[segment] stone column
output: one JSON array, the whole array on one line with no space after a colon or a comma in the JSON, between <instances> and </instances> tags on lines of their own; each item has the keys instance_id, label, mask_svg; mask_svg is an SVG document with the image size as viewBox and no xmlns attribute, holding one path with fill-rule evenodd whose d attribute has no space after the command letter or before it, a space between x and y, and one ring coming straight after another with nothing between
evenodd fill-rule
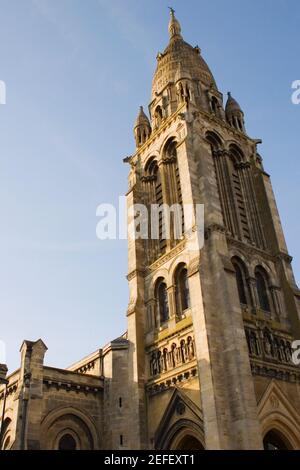
<instances>
[{"instance_id":1,"label":"stone column","mask_svg":"<svg viewBox=\"0 0 300 470\"><path fill-rule=\"evenodd\" d=\"M254 312L259 308L260 308L259 298L258 297L257 288L256 279L252 277L250 277L247 279L249 287L252 300L253 304L253 308Z\"/></svg>"},{"instance_id":2,"label":"stone column","mask_svg":"<svg viewBox=\"0 0 300 470\"><path fill-rule=\"evenodd\" d=\"M275 319L280 321L280 318L283 316L282 313L279 297L280 293L280 287L276 286L272 285L274 286L270 286L270 290L272 299L272 302L274 307ZM274 317L274 315L271 316Z\"/></svg>"},{"instance_id":3,"label":"stone column","mask_svg":"<svg viewBox=\"0 0 300 470\"><path fill-rule=\"evenodd\" d=\"M176 323L176 309L175 292L175 288L174 286L170 286L168 289L169 310L169 326L170 328L174 328Z\"/></svg>"}]
</instances>

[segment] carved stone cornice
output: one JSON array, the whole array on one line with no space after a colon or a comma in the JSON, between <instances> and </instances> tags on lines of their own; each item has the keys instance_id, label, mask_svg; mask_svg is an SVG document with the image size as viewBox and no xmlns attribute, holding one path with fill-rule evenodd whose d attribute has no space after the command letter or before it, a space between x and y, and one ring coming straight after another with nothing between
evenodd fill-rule
<instances>
[{"instance_id":1,"label":"carved stone cornice","mask_svg":"<svg viewBox=\"0 0 300 470\"><path fill-rule=\"evenodd\" d=\"M145 349L147 353L149 353L162 346L162 345L174 340L179 336L192 334L192 325L193 325L191 316L187 318L182 322L184 323L182 327L177 326L175 330L169 332L163 339L158 337L153 341L147 345L146 345Z\"/></svg>"},{"instance_id":2,"label":"carved stone cornice","mask_svg":"<svg viewBox=\"0 0 300 470\"><path fill-rule=\"evenodd\" d=\"M165 380L160 381L157 383L150 383L146 385L146 390L149 395L155 395L161 393L174 387L181 383L192 379L198 375L197 367L195 366L190 369L180 373L175 374L171 377L170 377Z\"/></svg>"},{"instance_id":3,"label":"carved stone cornice","mask_svg":"<svg viewBox=\"0 0 300 470\"><path fill-rule=\"evenodd\" d=\"M145 271L143 270L134 270L127 275L127 280L130 281L135 277L140 276L144 277L145 275Z\"/></svg>"},{"instance_id":4,"label":"carved stone cornice","mask_svg":"<svg viewBox=\"0 0 300 470\"><path fill-rule=\"evenodd\" d=\"M263 331L267 329L274 334L278 336L282 339L292 342L292 336L290 332L289 328L281 323L277 322L272 319L263 318L262 316L258 317L259 311L256 309L253 311L250 306L244 306L243 311L243 315L245 326L245 328L251 329L255 329L256 332ZM248 311L246 311L246 307L248 307Z\"/></svg>"},{"instance_id":5,"label":"carved stone cornice","mask_svg":"<svg viewBox=\"0 0 300 470\"><path fill-rule=\"evenodd\" d=\"M296 383L300 384L300 370L295 367L279 367L276 365L270 364L266 364L252 359L250 360L251 370L253 375L262 376L279 380L287 382Z\"/></svg>"},{"instance_id":6,"label":"carved stone cornice","mask_svg":"<svg viewBox=\"0 0 300 470\"><path fill-rule=\"evenodd\" d=\"M78 393L91 394L95 394L102 393L103 389L100 385L99 387L89 386L83 384L72 382L64 382L55 380L47 379L43 379L43 384L49 388L54 388L57 390L64 390L68 392L72 391Z\"/></svg>"},{"instance_id":7,"label":"carved stone cornice","mask_svg":"<svg viewBox=\"0 0 300 470\"><path fill-rule=\"evenodd\" d=\"M182 252L185 248L186 242L185 240L182 240L171 250L167 253L163 255L149 267L150 272L154 271L178 254Z\"/></svg>"},{"instance_id":8,"label":"carved stone cornice","mask_svg":"<svg viewBox=\"0 0 300 470\"><path fill-rule=\"evenodd\" d=\"M233 238L227 233L227 238L229 245L238 247L240 249L250 256L256 255L262 258L264 258L270 261L274 262L276 258L266 250L263 250L253 245L248 244L240 240Z\"/></svg>"},{"instance_id":9,"label":"carved stone cornice","mask_svg":"<svg viewBox=\"0 0 300 470\"><path fill-rule=\"evenodd\" d=\"M214 231L215 232L220 232L218 233L226 234L227 232L226 228L223 225L219 224L210 224L205 230L205 239L208 239Z\"/></svg>"}]
</instances>

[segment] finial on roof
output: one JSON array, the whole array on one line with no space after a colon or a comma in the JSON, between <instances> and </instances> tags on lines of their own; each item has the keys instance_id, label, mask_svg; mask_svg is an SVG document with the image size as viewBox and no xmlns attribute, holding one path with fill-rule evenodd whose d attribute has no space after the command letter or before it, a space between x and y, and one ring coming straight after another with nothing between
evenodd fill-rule
<instances>
[{"instance_id":1,"label":"finial on roof","mask_svg":"<svg viewBox=\"0 0 300 470\"><path fill-rule=\"evenodd\" d=\"M226 111L229 112L236 111L240 111L242 112L241 108L239 104L232 96L231 92L228 92L228 99L226 105Z\"/></svg>"},{"instance_id":2,"label":"finial on roof","mask_svg":"<svg viewBox=\"0 0 300 470\"><path fill-rule=\"evenodd\" d=\"M237 130L245 133L246 131L245 129L244 114L238 102L235 100L230 92L228 92L228 99L226 104L225 109L226 118L230 125L236 128Z\"/></svg>"},{"instance_id":3,"label":"finial on roof","mask_svg":"<svg viewBox=\"0 0 300 470\"><path fill-rule=\"evenodd\" d=\"M172 17L175 17L175 11L172 7L168 7L170 11Z\"/></svg>"},{"instance_id":4,"label":"finial on roof","mask_svg":"<svg viewBox=\"0 0 300 470\"><path fill-rule=\"evenodd\" d=\"M147 116L144 111L143 106L140 106L139 112L134 126L134 131L137 147L141 146L150 136L151 132L151 127L150 122Z\"/></svg>"},{"instance_id":5,"label":"finial on roof","mask_svg":"<svg viewBox=\"0 0 300 470\"><path fill-rule=\"evenodd\" d=\"M169 7L170 11L171 18L169 24L169 31L170 37L171 39L175 37L181 38L181 27L179 21L176 19L175 14L175 10L171 7Z\"/></svg>"}]
</instances>

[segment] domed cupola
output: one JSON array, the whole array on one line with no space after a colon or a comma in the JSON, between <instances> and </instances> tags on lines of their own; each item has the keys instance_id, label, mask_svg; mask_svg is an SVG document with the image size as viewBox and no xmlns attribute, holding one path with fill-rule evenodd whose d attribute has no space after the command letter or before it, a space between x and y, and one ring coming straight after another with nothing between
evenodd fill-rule
<instances>
[{"instance_id":1,"label":"domed cupola","mask_svg":"<svg viewBox=\"0 0 300 470\"><path fill-rule=\"evenodd\" d=\"M143 106L141 106L140 109L138 116L135 123L134 130L135 138L137 147L139 147L142 145L147 141L151 134L151 126L148 118L143 109Z\"/></svg>"},{"instance_id":2,"label":"domed cupola","mask_svg":"<svg viewBox=\"0 0 300 470\"><path fill-rule=\"evenodd\" d=\"M174 86L175 82L178 77L178 68L189 74L188 78L194 82L198 88L208 89L212 87L217 91L217 87L213 76L208 66L202 57L200 48L198 46L194 47L183 40L180 23L175 16L175 12L171 8L171 16L169 24L169 43L164 52L157 55L157 67L154 76L152 86L152 101L151 105L155 109L160 98L165 94L168 100L174 104L175 110L177 106L176 91ZM151 116L153 115L151 108Z\"/></svg>"},{"instance_id":3,"label":"domed cupola","mask_svg":"<svg viewBox=\"0 0 300 470\"><path fill-rule=\"evenodd\" d=\"M228 92L228 99L226 105L225 111L226 117L227 122L233 127L242 132L246 132L245 129L244 114L240 106L236 100L232 97L230 92Z\"/></svg>"}]
</instances>

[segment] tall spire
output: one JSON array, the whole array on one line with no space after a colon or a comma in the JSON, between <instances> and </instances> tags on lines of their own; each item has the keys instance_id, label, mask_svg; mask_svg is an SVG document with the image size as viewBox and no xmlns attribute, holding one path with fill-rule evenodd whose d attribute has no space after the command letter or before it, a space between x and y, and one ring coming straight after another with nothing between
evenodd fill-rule
<instances>
[{"instance_id":1,"label":"tall spire","mask_svg":"<svg viewBox=\"0 0 300 470\"><path fill-rule=\"evenodd\" d=\"M177 38L182 38L181 31L181 27L179 22L176 18L175 15L175 11L173 8L169 7L171 16L169 24L169 29L170 39Z\"/></svg>"}]
</instances>

